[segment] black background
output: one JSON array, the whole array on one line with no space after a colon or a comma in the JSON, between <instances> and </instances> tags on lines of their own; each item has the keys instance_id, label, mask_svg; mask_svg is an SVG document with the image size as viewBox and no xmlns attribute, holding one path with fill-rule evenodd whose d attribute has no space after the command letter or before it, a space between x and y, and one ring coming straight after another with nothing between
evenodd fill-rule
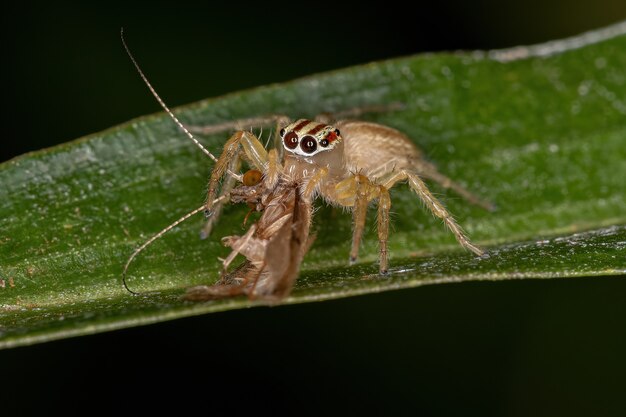
<instances>
[{"instance_id":1,"label":"black background","mask_svg":"<svg viewBox=\"0 0 626 417\"><path fill-rule=\"evenodd\" d=\"M0 352L0 413L5 416L81 412L152 412L167 409L205 414L382 415L498 415L502 416L623 415L625 407L626 353L626 281L619 278L587 278L583 279L450 284L314 304L233 311ZM428 51L508 47L574 35L626 18L626 4L618 0L519 2L484 1L417 3L415 11L393 2L349 5L328 2L225 4L153 1L148 3L65 4L55 3L4 6L2 14L2 159L67 141L159 109L130 64L119 41L119 28L124 26L127 39L141 65L165 101L174 106L233 91L369 61Z\"/></svg>"}]
</instances>

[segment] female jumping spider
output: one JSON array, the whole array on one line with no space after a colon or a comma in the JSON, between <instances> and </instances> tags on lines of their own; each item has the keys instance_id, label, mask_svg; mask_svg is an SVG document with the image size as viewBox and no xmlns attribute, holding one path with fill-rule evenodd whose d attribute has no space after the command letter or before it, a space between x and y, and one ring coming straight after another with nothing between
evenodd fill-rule
<instances>
[{"instance_id":1,"label":"female jumping spider","mask_svg":"<svg viewBox=\"0 0 626 417\"><path fill-rule=\"evenodd\" d=\"M372 202L377 203L377 228L379 244L379 273L388 273L388 252L389 216L391 205L389 189L405 180L429 210L444 223L463 247L480 256L484 252L471 242L443 205L429 190L422 178L430 179L454 191L472 203L489 209L493 207L438 171L435 166L424 159L422 153L406 135L395 129L380 124L350 119L375 108L356 109L330 116L322 115L313 120L303 119L291 121L285 116L277 115L229 122L197 129L200 133L210 133L238 129L243 126L261 126L275 123L279 125L277 140L281 144L268 151L251 131L237 130L226 143L219 160L206 150L178 120L155 92L124 43L128 53L144 81L164 109L189 138L216 162L210 178L206 204L188 214L153 237L136 250L126 263L123 276L134 257L149 244L192 215L204 210L208 220L203 235L207 236L226 202L244 202L263 214L243 236L228 236L222 241L233 250L223 262L224 272L220 281L213 286L199 286L188 289L186 299L201 300L242 294L267 300L280 300L290 293L303 257L311 243L309 236L314 200L319 196L330 204L347 208L352 212L354 228L349 262L354 263L357 259L366 219L367 207ZM238 253L247 260L229 274L226 270ZM242 158L252 167L245 175L235 173ZM220 184L226 175L219 193Z\"/></svg>"}]
</instances>

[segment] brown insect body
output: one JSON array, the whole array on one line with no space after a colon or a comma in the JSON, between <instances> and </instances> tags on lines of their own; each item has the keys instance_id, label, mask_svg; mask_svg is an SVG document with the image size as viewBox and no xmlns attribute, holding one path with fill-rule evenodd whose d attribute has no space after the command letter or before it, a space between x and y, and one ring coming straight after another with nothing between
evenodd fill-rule
<instances>
[{"instance_id":1,"label":"brown insect body","mask_svg":"<svg viewBox=\"0 0 626 417\"><path fill-rule=\"evenodd\" d=\"M240 254L247 258L242 264L229 273L226 269L234 256L227 258L224 262L224 271L220 280L216 284L209 286L197 286L188 289L184 299L195 301L227 297L244 294L253 299L260 298L268 302L279 301L290 293L298 273L301 262L310 244L309 234L312 210L310 203L301 198L298 185L294 182L280 181L274 189L269 190L261 184L251 186L243 185L231 190L230 199L232 203L247 203L263 213L258 221L251 226L244 236L228 236L222 239L223 243L232 249L231 255Z\"/></svg>"}]
</instances>

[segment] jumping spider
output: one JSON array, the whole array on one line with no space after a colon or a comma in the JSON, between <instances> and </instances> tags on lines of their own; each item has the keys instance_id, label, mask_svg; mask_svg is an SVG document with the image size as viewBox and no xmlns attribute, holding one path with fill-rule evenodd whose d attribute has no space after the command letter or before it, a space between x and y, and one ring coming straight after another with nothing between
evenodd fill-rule
<instances>
[{"instance_id":1,"label":"jumping spider","mask_svg":"<svg viewBox=\"0 0 626 417\"><path fill-rule=\"evenodd\" d=\"M222 242L233 250L224 261L222 279L216 285L192 287L187 291L186 299L203 300L242 294L270 301L282 299L290 293L303 257L312 241L309 236L313 201L319 196L329 204L347 208L352 212L354 228L349 262L354 263L357 259L366 219L367 207L372 201L377 203L377 229L379 244L379 273L388 273L388 252L389 216L391 205L389 189L400 182L406 181L428 210L441 219L462 246L479 256L484 252L471 242L443 205L429 190L422 178L430 179L454 191L472 203L490 210L492 206L439 172L434 165L425 160L422 153L405 134L391 127L352 119L366 112L381 110L369 108L356 109L333 115L321 115L313 120L303 119L291 121L285 116L277 115L229 122L197 129L206 134L238 129L225 144L219 160L206 150L178 120L158 96L133 58L128 52L140 75L160 104L191 140L216 162L209 181L207 203L172 224L139 247L128 260L123 272L124 282L127 269L134 257L149 244L192 215L204 211L208 219L203 235L207 236L218 218L224 202L244 202L262 214L243 236L228 236ZM242 126L260 126L278 124L277 146L268 151L251 131L241 130ZM226 270L238 253L247 260L230 273ZM243 175L237 173L241 158L252 168Z\"/></svg>"}]
</instances>

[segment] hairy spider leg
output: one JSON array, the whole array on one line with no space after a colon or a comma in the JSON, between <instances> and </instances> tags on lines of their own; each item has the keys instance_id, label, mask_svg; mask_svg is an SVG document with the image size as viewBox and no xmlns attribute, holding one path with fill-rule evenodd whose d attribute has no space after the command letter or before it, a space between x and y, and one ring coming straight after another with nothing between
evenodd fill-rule
<instances>
[{"instance_id":1,"label":"hairy spider leg","mask_svg":"<svg viewBox=\"0 0 626 417\"><path fill-rule=\"evenodd\" d=\"M492 212L496 210L496 206L492 202L482 199L440 172L437 169L434 165L428 162L421 161L419 167L414 167L419 176L434 181L447 189L451 189L470 203Z\"/></svg>"},{"instance_id":2,"label":"hairy spider leg","mask_svg":"<svg viewBox=\"0 0 626 417\"><path fill-rule=\"evenodd\" d=\"M391 201L388 189L385 186L377 184L364 175L360 174L356 174L338 183L334 188L335 197L340 204L348 207L352 206L353 222L353 233L351 250L349 259L351 264L355 263L358 258L359 250L366 222L367 208L370 201L377 200L378 209L377 214L377 223L379 246L379 274L386 274L388 271L388 252L387 245L389 232L389 228Z\"/></svg>"},{"instance_id":3,"label":"hairy spider leg","mask_svg":"<svg viewBox=\"0 0 626 417\"><path fill-rule=\"evenodd\" d=\"M286 125L290 123L291 119L287 116L279 114L271 114L263 116L237 119L204 126L190 126L189 129L192 132L207 135L235 130L245 130L275 124Z\"/></svg>"},{"instance_id":4,"label":"hairy spider leg","mask_svg":"<svg viewBox=\"0 0 626 417\"><path fill-rule=\"evenodd\" d=\"M219 196L217 199L218 202L213 204L212 211L206 218L205 224L200 233L200 238L205 239L210 235L214 227L219 220L224 206L228 201L230 192L237 184L237 179L231 176L226 176L226 179L223 181ZM229 169L234 172L239 171L241 167L241 158L238 152L234 155L229 167Z\"/></svg>"},{"instance_id":5,"label":"hairy spider leg","mask_svg":"<svg viewBox=\"0 0 626 417\"><path fill-rule=\"evenodd\" d=\"M334 112L326 112L318 114L314 119L314 121L327 124L332 124L337 121L344 119L348 119L357 118L365 114L376 113L383 113L401 110L404 108L404 104L397 102L393 103L380 105L371 105L361 106Z\"/></svg>"},{"instance_id":6,"label":"hairy spider leg","mask_svg":"<svg viewBox=\"0 0 626 417\"><path fill-rule=\"evenodd\" d=\"M378 210L377 221L377 228L379 243L379 270L381 274L386 274L388 270L388 252L387 245L389 233L391 198L388 189L383 186L379 186Z\"/></svg>"},{"instance_id":7,"label":"hairy spider leg","mask_svg":"<svg viewBox=\"0 0 626 417\"><path fill-rule=\"evenodd\" d=\"M358 257L358 253L366 221L367 209L369 201L369 194L372 189L371 184L365 176L358 174L353 177L354 203L352 212L353 218L353 236L349 262L351 264L355 263Z\"/></svg>"},{"instance_id":8,"label":"hairy spider leg","mask_svg":"<svg viewBox=\"0 0 626 417\"><path fill-rule=\"evenodd\" d=\"M432 195L427 186L417 173L411 171L406 169L401 170L390 174L386 179L382 179L382 185L388 189L392 187L398 182L407 180L410 187L424 203L426 207L434 215L442 220L447 227L454 235L457 241L465 248L479 256L483 255L483 250L472 244L461 228L456 222L440 201Z\"/></svg>"},{"instance_id":9,"label":"hairy spider leg","mask_svg":"<svg viewBox=\"0 0 626 417\"><path fill-rule=\"evenodd\" d=\"M272 125L273 124L276 128L273 135L274 139L274 149L276 149L280 160L282 160L283 154L283 148L279 134L280 128L289 125L293 120L289 117L283 114L269 114L263 116L244 118L227 121L204 126L190 126L186 129L190 132L204 135L208 135L235 130L240 131ZM403 103L392 103L387 105L377 105L361 106L334 112L327 112L318 114L314 120L319 122L329 124L334 121L346 118L353 118L370 113L381 113L400 110L404 108Z\"/></svg>"},{"instance_id":10,"label":"hairy spider leg","mask_svg":"<svg viewBox=\"0 0 626 417\"><path fill-rule=\"evenodd\" d=\"M270 114L262 116L245 118L232 120L204 126L188 126L190 132L207 135L237 130L245 130L275 124L281 127L287 126L293 121L290 117L283 114ZM321 113L314 118L314 120L323 123L328 123L341 119L358 117L364 114L373 113L381 113L402 110L405 106L401 103L393 103L386 105L377 105L361 106L334 112L327 112ZM279 141L276 147L282 147Z\"/></svg>"},{"instance_id":11,"label":"hairy spider leg","mask_svg":"<svg viewBox=\"0 0 626 417\"><path fill-rule=\"evenodd\" d=\"M232 161L239 156L240 145L244 152L242 156L253 168L263 172L268 162L268 154L262 143L258 139L255 135L247 131L236 131L225 144L222 153L216 163L209 180L205 213L207 217L212 215L214 202L220 182Z\"/></svg>"}]
</instances>

